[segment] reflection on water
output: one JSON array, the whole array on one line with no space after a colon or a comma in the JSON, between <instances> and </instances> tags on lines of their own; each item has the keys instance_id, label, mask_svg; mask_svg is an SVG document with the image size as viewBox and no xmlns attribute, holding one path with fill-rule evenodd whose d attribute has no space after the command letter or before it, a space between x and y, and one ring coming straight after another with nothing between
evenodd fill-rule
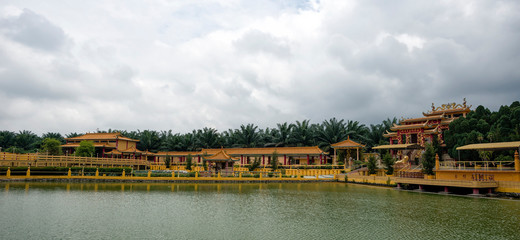
<instances>
[{"instance_id":1,"label":"reflection on water","mask_svg":"<svg viewBox=\"0 0 520 240\"><path fill-rule=\"evenodd\" d=\"M520 201L514 201L460 197L396 191L392 189L333 183L214 184L137 183L0 183L0 235L4 239L58 239L62 238L85 239L144 238L189 239L254 239L297 238L310 239L314 238L337 239L351 238L362 239L419 239L478 238L511 239L517 237L520 220Z\"/></svg>"}]
</instances>

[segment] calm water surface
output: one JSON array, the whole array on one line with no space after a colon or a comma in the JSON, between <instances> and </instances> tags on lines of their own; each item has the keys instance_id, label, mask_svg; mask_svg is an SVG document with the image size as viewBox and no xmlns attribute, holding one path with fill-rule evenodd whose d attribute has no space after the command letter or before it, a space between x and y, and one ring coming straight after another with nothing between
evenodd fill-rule
<instances>
[{"instance_id":1,"label":"calm water surface","mask_svg":"<svg viewBox=\"0 0 520 240\"><path fill-rule=\"evenodd\" d=\"M237 184L149 184L39 183L0 183L0 239L319 239L520 239L520 201L473 198L398 191L390 189L337 183Z\"/></svg>"}]
</instances>

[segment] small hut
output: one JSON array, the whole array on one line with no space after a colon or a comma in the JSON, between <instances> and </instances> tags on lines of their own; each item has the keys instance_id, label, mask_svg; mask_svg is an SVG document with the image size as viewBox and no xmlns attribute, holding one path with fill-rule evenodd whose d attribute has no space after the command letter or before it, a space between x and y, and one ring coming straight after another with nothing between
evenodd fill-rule
<instances>
[{"instance_id":1,"label":"small hut","mask_svg":"<svg viewBox=\"0 0 520 240\"><path fill-rule=\"evenodd\" d=\"M213 155L208 157L204 157L204 160L207 162L209 171L222 172L232 172L234 163L239 160L238 158L234 158L229 155L222 149L220 151Z\"/></svg>"}]
</instances>

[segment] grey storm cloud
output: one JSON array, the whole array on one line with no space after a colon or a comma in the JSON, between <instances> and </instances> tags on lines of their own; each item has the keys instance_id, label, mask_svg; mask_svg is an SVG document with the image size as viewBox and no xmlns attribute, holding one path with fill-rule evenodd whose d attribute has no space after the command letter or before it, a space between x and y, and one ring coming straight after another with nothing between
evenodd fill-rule
<instances>
[{"instance_id":1,"label":"grey storm cloud","mask_svg":"<svg viewBox=\"0 0 520 240\"><path fill-rule=\"evenodd\" d=\"M63 30L50 22L45 18L28 9L24 9L22 13L19 16L0 20L0 29L7 36L13 40L30 47L48 51L53 51L60 50L66 42L66 37Z\"/></svg>"},{"instance_id":2,"label":"grey storm cloud","mask_svg":"<svg viewBox=\"0 0 520 240\"><path fill-rule=\"evenodd\" d=\"M267 1L260 3L248 1L205 1L201 2L171 1L158 2L94 1L66 5L51 1L41 4L35 2L6 0L0 4L0 102L0 126L8 130L28 129L37 132L57 131L62 133L92 131L96 129L152 129L185 132L204 127L213 127L222 131L249 123L270 128L281 122L309 119L314 123L333 117L359 121L366 124L377 123L389 117L414 117L429 109L431 103L461 102L465 96L472 106L483 105L493 109L520 99L520 30L520 3L516 1L459 1L455 2L421 1L352 1L334 0L285 2Z\"/></svg>"}]
</instances>

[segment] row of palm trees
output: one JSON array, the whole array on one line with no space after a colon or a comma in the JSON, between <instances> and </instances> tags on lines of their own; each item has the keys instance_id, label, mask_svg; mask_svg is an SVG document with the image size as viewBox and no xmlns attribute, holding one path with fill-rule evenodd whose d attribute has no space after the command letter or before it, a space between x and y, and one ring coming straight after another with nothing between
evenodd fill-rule
<instances>
[{"instance_id":1,"label":"row of palm trees","mask_svg":"<svg viewBox=\"0 0 520 240\"><path fill-rule=\"evenodd\" d=\"M97 131L101 132L120 132L127 137L140 140L137 147L142 150L148 150L153 152L162 151L195 151L205 148L217 148L222 146L227 148L242 147L272 147L295 146L318 146L326 152L330 151L331 144L345 140L348 136L353 140L367 145L368 148L386 142L382 135L387 130L396 122L396 118L384 120L382 123L368 126L355 121L332 118L321 123L312 123L308 120L298 121L291 123L279 123L276 128L268 128L262 129L253 124L242 125L236 129L230 129L220 132L213 128L203 128L187 133L175 133L171 130L165 131L144 130L131 131L119 130ZM59 133L50 132L39 136L27 130L23 130L18 133L7 131L0 131L0 146L4 151L27 152L36 152L44 138L53 138L65 142L64 137ZM70 133L65 137L73 137L83 135L78 133Z\"/></svg>"}]
</instances>

